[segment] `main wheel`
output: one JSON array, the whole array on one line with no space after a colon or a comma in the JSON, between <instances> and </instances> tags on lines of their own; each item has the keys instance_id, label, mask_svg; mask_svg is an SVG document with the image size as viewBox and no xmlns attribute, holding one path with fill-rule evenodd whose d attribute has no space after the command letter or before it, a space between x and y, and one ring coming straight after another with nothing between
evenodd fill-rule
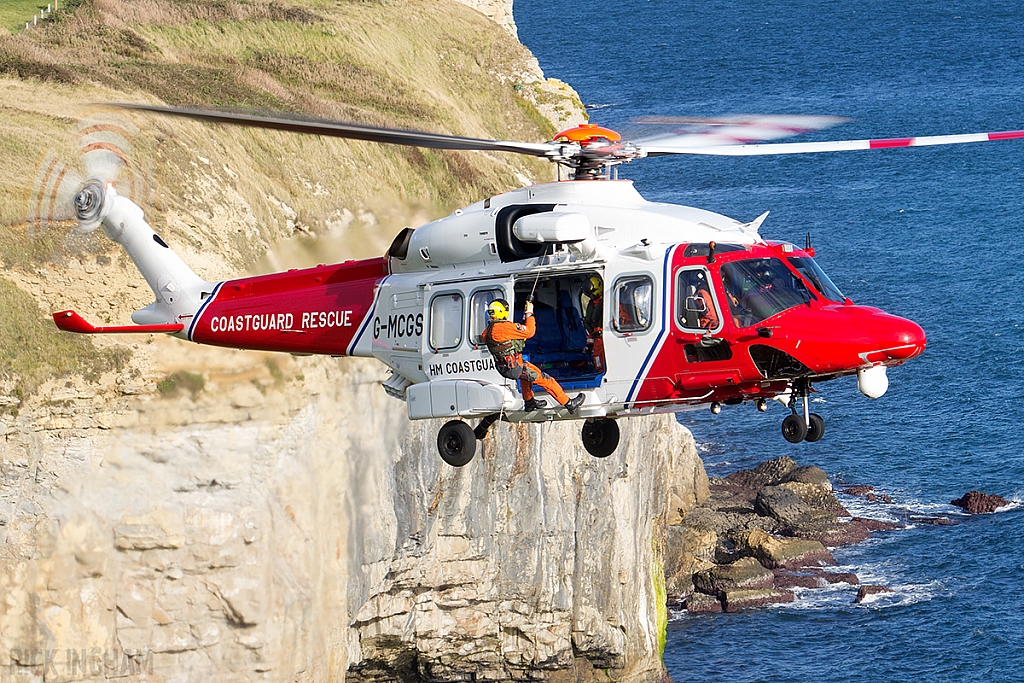
<instances>
[{"instance_id":1,"label":"main wheel","mask_svg":"<svg viewBox=\"0 0 1024 683\"><path fill-rule=\"evenodd\" d=\"M782 433L785 439L791 443L798 443L804 440L808 433L808 428L801 415L791 414L784 419L782 423Z\"/></svg>"},{"instance_id":2,"label":"main wheel","mask_svg":"<svg viewBox=\"0 0 1024 683\"><path fill-rule=\"evenodd\" d=\"M588 419L584 422L581 432L582 442L588 453L595 457L602 458L609 456L615 451L620 439L620 431L616 421L606 418L599 418L595 419Z\"/></svg>"},{"instance_id":3,"label":"main wheel","mask_svg":"<svg viewBox=\"0 0 1024 683\"><path fill-rule=\"evenodd\" d=\"M807 426L807 432L805 438L807 442L815 442L819 440L823 437L825 430L825 423L822 417L817 414L811 413L809 415L809 423Z\"/></svg>"},{"instance_id":4,"label":"main wheel","mask_svg":"<svg viewBox=\"0 0 1024 683\"><path fill-rule=\"evenodd\" d=\"M443 425L438 434L437 445L441 458L448 464L454 467L461 467L469 463L475 455L476 441L474 430L468 424L460 420L452 420Z\"/></svg>"}]
</instances>

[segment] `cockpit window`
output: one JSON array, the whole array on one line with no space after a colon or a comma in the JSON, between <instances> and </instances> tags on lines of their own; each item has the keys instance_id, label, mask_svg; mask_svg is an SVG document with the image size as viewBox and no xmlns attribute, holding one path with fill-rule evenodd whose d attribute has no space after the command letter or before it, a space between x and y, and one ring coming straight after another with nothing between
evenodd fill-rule
<instances>
[{"instance_id":1,"label":"cockpit window","mask_svg":"<svg viewBox=\"0 0 1024 683\"><path fill-rule=\"evenodd\" d=\"M789 259L795 268L827 299L841 303L845 301L844 295L812 258L808 257L794 257Z\"/></svg>"},{"instance_id":2,"label":"cockpit window","mask_svg":"<svg viewBox=\"0 0 1024 683\"><path fill-rule=\"evenodd\" d=\"M726 292L730 310L736 325L740 327L751 326L792 307L808 303L811 299L811 294L804 283L778 258L759 258L732 262L723 265L721 269L723 285Z\"/></svg>"}]
</instances>

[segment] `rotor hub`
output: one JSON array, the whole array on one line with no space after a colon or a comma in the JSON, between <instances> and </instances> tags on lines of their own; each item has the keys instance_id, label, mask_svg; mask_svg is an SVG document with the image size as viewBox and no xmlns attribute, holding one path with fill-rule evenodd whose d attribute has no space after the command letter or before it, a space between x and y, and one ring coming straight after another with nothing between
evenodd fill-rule
<instances>
[{"instance_id":1,"label":"rotor hub","mask_svg":"<svg viewBox=\"0 0 1024 683\"><path fill-rule=\"evenodd\" d=\"M75 214L85 229L98 225L105 195L104 186L97 180L90 180L85 185L75 196L74 201Z\"/></svg>"}]
</instances>

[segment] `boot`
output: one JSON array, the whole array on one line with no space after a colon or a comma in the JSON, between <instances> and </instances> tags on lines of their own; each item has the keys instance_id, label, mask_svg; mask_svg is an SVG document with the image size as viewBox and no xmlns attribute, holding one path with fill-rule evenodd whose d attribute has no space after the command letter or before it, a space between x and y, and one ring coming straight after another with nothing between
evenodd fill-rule
<instances>
[{"instance_id":1,"label":"boot","mask_svg":"<svg viewBox=\"0 0 1024 683\"><path fill-rule=\"evenodd\" d=\"M547 406L546 401L534 398L530 398L524 402L524 406L523 408L524 412L532 412Z\"/></svg>"},{"instance_id":2,"label":"boot","mask_svg":"<svg viewBox=\"0 0 1024 683\"><path fill-rule=\"evenodd\" d=\"M569 400L564 406L566 408L570 415L575 415L585 400L585 396L581 393L576 396L576 397Z\"/></svg>"}]
</instances>

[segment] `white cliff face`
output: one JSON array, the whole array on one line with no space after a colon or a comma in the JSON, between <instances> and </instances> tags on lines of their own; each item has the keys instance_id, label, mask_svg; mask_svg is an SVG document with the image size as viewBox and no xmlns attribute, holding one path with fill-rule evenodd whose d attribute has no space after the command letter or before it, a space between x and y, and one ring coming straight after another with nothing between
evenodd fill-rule
<instances>
[{"instance_id":1,"label":"white cliff face","mask_svg":"<svg viewBox=\"0 0 1024 683\"><path fill-rule=\"evenodd\" d=\"M663 627L665 598L661 562L665 529L706 495L706 478L688 433L669 416L623 421L623 445L607 460L595 460L580 447L577 423L537 426L495 425L474 462L459 470L444 465L434 451L438 421L409 423L402 403L387 397L377 383L385 374L373 361L314 359L263 364L271 355L204 349L162 338L150 348L155 368L187 364L210 379L196 397L163 398L128 384L49 388L3 426L3 562L0 573L0 657L11 673L61 680L102 680L146 669L162 680L223 679L228 671L233 680L408 680L417 675L453 680L470 672L500 681L573 672L582 680L602 680L596 671L606 669L613 680L655 680L660 677L659 629Z\"/></svg>"}]
</instances>

